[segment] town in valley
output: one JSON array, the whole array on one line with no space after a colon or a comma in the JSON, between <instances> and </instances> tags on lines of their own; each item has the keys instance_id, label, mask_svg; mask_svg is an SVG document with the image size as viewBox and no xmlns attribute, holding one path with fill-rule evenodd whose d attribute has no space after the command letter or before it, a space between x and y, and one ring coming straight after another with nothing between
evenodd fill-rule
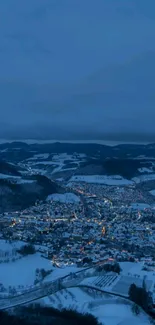
<instances>
[{"instance_id":1,"label":"town in valley","mask_svg":"<svg viewBox=\"0 0 155 325\"><path fill-rule=\"evenodd\" d=\"M70 155L65 153L52 155L51 161L48 154L37 154L31 153L32 157L27 158L12 164L19 167L20 174L13 175L13 171L6 173L3 166L0 176L3 199L7 192L8 198L10 194L8 187L13 191L15 187L28 191L33 188L38 176L51 182L56 182L58 190L43 197L38 197L34 202L20 208L7 206L6 202L3 210L0 215L0 296L2 309L9 308L11 298L13 306L32 301L43 301L46 305L50 303L57 308L62 306L62 292L64 292L63 306L70 298L75 305L76 297L73 286L81 290L81 295L87 295L89 303L95 303L96 299L128 299L130 289L133 284L138 288L146 288L149 298L149 309L154 315L155 309L155 182L154 161L151 156L147 161L147 167L138 168L138 175L128 178L123 175L95 174L85 172L85 162L87 155L78 153ZM92 167L92 159L87 172ZM6 155L6 149L3 149L2 153ZM10 277L6 276L10 268ZM24 300L18 299L21 294Z\"/></svg>"}]
</instances>

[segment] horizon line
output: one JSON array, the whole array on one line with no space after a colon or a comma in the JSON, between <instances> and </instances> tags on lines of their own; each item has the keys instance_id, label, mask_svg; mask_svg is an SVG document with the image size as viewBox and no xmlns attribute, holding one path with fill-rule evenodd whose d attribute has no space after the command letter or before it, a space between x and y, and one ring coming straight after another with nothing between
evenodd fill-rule
<instances>
[{"instance_id":1,"label":"horizon line","mask_svg":"<svg viewBox=\"0 0 155 325\"><path fill-rule=\"evenodd\" d=\"M131 144L138 145L145 145L154 144L155 142L147 141L130 141L104 140L95 139L93 140L62 140L52 139L48 140L36 139L25 139L21 138L23 139L0 139L0 144L8 143L19 142L30 144L41 144L60 143L64 143L87 144L96 144L114 146L122 144L126 144L133 145Z\"/></svg>"}]
</instances>

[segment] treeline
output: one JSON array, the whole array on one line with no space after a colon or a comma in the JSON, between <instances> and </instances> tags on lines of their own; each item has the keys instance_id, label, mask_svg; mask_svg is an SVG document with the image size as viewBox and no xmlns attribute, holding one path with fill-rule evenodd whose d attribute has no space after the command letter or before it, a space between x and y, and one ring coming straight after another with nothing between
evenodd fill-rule
<instances>
[{"instance_id":1,"label":"treeline","mask_svg":"<svg viewBox=\"0 0 155 325\"><path fill-rule=\"evenodd\" d=\"M43 324L52 325L102 325L98 322L97 318L90 314L82 314L74 310L68 310L64 309L60 311L60 310L48 307L42 307L39 305L35 305L34 307L28 306L30 307L23 307L17 310L17 316L13 316L8 314L4 312L0 312L0 324L3 325L37 325L45 325Z\"/></svg>"},{"instance_id":2,"label":"treeline","mask_svg":"<svg viewBox=\"0 0 155 325\"><path fill-rule=\"evenodd\" d=\"M35 204L36 201L40 200L44 200L46 199L48 195L55 193L61 193L64 191L63 190L57 183L52 181L46 177L41 175L34 175L31 178L35 180L35 182L30 184L15 184L8 180L0 179L1 202L0 211L2 213L6 211L11 211L24 209Z\"/></svg>"},{"instance_id":3,"label":"treeline","mask_svg":"<svg viewBox=\"0 0 155 325\"><path fill-rule=\"evenodd\" d=\"M109 159L104 162L104 166L105 170L108 175L120 175L125 178L130 179L135 176L136 176L138 168L142 167L139 160L129 159Z\"/></svg>"},{"instance_id":4,"label":"treeline","mask_svg":"<svg viewBox=\"0 0 155 325\"><path fill-rule=\"evenodd\" d=\"M38 185L42 188L42 196L43 194L45 198L47 195L59 192L59 194L62 190L61 186L60 186L55 182L51 180L47 177L43 175L35 175L31 177L35 179L33 180L36 180Z\"/></svg>"},{"instance_id":5,"label":"treeline","mask_svg":"<svg viewBox=\"0 0 155 325\"><path fill-rule=\"evenodd\" d=\"M23 245L20 249L19 248L17 252L22 255L25 256L34 254L36 251L34 246L30 244L26 245Z\"/></svg>"},{"instance_id":6,"label":"treeline","mask_svg":"<svg viewBox=\"0 0 155 325\"><path fill-rule=\"evenodd\" d=\"M11 182L10 180L6 179L1 179L0 177L0 186L3 187L7 187L12 190L15 190L16 188L16 184Z\"/></svg>"},{"instance_id":7,"label":"treeline","mask_svg":"<svg viewBox=\"0 0 155 325\"><path fill-rule=\"evenodd\" d=\"M83 167L87 167L90 168L90 166L96 168L94 167L100 166L99 175L105 174L110 176L115 175L119 175L125 178L130 179L138 175L139 175L139 173L138 169L142 167L149 167L149 166L148 162L140 160L125 158L112 158L106 159L103 157L99 157L101 158L93 159L89 159L88 157L87 161L80 165Z\"/></svg>"},{"instance_id":8,"label":"treeline","mask_svg":"<svg viewBox=\"0 0 155 325\"><path fill-rule=\"evenodd\" d=\"M141 307L144 311L148 313L150 309L150 308L153 304L152 297L151 297L146 289L145 283L143 280L143 286L141 287L137 287L134 283L132 284L131 285L129 289L129 296L130 300L134 302L137 305Z\"/></svg>"},{"instance_id":9,"label":"treeline","mask_svg":"<svg viewBox=\"0 0 155 325\"><path fill-rule=\"evenodd\" d=\"M14 165L10 164L3 160L0 160L0 173L14 176L20 176L20 174Z\"/></svg>"},{"instance_id":10,"label":"treeline","mask_svg":"<svg viewBox=\"0 0 155 325\"><path fill-rule=\"evenodd\" d=\"M120 274L121 270L121 268L119 264L120 263L109 263L105 264L98 266L96 270L99 272L105 271L106 272L114 272L118 274Z\"/></svg>"}]
</instances>

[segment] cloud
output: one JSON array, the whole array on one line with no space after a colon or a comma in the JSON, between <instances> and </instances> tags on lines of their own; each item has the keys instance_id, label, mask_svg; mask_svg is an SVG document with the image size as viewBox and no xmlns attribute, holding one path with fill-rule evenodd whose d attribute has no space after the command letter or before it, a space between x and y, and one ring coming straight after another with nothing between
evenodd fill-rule
<instances>
[{"instance_id":1,"label":"cloud","mask_svg":"<svg viewBox=\"0 0 155 325\"><path fill-rule=\"evenodd\" d=\"M2 0L0 4L0 102L1 106L0 113L0 123L1 131L0 136L10 136L14 134L21 136L36 136L40 133L50 137L80 136L91 136L125 132L132 134L136 132L148 134L153 132L154 128L153 121L155 117L155 98L154 91L155 83L154 79L155 73L155 4L154 0L149 0L149 4L144 0L84 0L28 0L24 2L17 0Z\"/></svg>"}]
</instances>

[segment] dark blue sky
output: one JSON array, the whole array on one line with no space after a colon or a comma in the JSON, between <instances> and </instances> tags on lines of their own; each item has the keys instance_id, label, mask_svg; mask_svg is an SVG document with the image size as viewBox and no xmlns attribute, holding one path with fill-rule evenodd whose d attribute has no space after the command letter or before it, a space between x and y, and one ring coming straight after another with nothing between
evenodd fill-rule
<instances>
[{"instance_id":1,"label":"dark blue sky","mask_svg":"<svg viewBox=\"0 0 155 325\"><path fill-rule=\"evenodd\" d=\"M0 137L15 135L15 136L38 137L42 135L58 138L80 136L99 137L107 133L111 134L120 133L141 133L145 134L154 133L155 105L155 0L29 0L25 1L17 0L0 0L0 101L1 105L0 114Z\"/></svg>"}]
</instances>

